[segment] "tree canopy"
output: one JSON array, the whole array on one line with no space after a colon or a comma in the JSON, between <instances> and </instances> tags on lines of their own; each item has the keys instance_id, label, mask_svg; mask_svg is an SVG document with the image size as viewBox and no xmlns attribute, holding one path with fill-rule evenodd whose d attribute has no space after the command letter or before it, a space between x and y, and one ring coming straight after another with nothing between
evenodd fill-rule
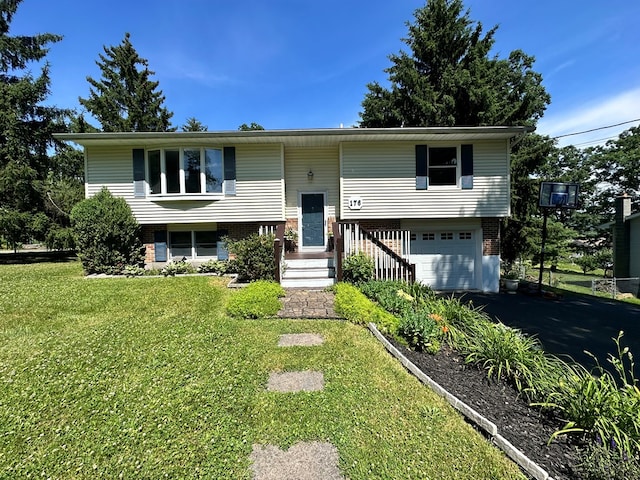
<instances>
[{"instance_id":1,"label":"tree canopy","mask_svg":"<svg viewBox=\"0 0 640 480\"><path fill-rule=\"evenodd\" d=\"M27 36L13 36L9 34L11 22L21 0L0 1L0 217L0 234L15 248L18 243L26 241L32 236L41 237L46 230L48 219L42 214L46 201L46 180L56 167L49 162L48 151L56 145L52 133L65 131L65 118L71 111L42 105L50 91L49 65L45 63L37 77L31 73L31 63L43 60L48 52L50 45L61 40L61 36L49 33Z\"/></svg>"},{"instance_id":2,"label":"tree canopy","mask_svg":"<svg viewBox=\"0 0 640 480\"><path fill-rule=\"evenodd\" d=\"M532 70L534 58L519 50L513 50L505 60L490 55L497 27L493 27L484 36L481 23L472 21L461 0L428 0L426 6L415 11L415 23L408 23L408 37L403 39L410 51L389 55L392 64L387 70L390 85L388 89L375 82L368 84L368 91L362 104L360 127L521 125L534 125L542 115L550 99L542 84L542 76Z\"/></svg>"},{"instance_id":3,"label":"tree canopy","mask_svg":"<svg viewBox=\"0 0 640 480\"><path fill-rule=\"evenodd\" d=\"M126 33L122 43L117 46L103 47L105 54L99 54L99 59L96 63L102 72L102 80L96 80L88 75L87 80L91 86L88 98L79 98L79 102L100 122L103 132L153 131L172 131L170 120L173 114L163 106L165 98L161 90L158 90L159 82L150 79L155 72L149 70L148 61L140 56L131 43L130 34Z\"/></svg>"},{"instance_id":4,"label":"tree canopy","mask_svg":"<svg viewBox=\"0 0 640 480\"><path fill-rule=\"evenodd\" d=\"M182 131L187 132L203 132L208 130L208 127L194 117L189 117L185 124L181 127Z\"/></svg>"},{"instance_id":5,"label":"tree canopy","mask_svg":"<svg viewBox=\"0 0 640 480\"><path fill-rule=\"evenodd\" d=\"M245 123L244 123L238 127L239 132L240 131L250 131L261 130L265 130L265 128L261 125L255 122L251 122L250 126Z\"/></svg>"}]
</instances>

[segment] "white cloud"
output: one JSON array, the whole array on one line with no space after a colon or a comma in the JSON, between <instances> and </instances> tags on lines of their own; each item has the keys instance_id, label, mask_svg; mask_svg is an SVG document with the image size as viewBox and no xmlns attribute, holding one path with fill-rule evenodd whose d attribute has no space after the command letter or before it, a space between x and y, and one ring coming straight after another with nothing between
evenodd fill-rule
<instances>
[{"instance_id":1,"label":"white cloud","mask_svg":"<svg viewBox=\"0 0 640 480\"><path fill-rule=\"evenodd\" d=\"M619 93L613 96L599 99L573 109L569 109L557 114L545 117L539 122L537 133L553 137L578 132L595 129L640 118L640 88L630 90ZM559 139L559 145L582 145L587 146L602 143L640 122L636 122L573 136L564 137Z\"/></svg>"}]
</instances>

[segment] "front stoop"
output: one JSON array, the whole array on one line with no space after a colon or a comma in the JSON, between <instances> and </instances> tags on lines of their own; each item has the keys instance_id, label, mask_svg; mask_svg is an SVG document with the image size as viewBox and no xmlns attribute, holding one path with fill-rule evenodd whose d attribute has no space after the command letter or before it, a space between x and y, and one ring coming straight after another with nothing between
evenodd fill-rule
<instances>
[{"instance_id":1,"label":"front stoop","mask_svg":"<svg viewBox=\"0 0 640 480\"><path fill-rule=\"evenodd\" d=\"M335 284L335 275L334 260L323 255L322 258L285 258L286 267L280 284L285 288L324 288Z\"/></svg>"}]
</instances>

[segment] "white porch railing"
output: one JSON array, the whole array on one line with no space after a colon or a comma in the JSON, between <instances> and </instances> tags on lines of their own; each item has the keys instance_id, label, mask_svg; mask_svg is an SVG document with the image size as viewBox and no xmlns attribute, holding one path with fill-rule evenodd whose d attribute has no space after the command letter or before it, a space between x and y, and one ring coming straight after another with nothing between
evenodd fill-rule
<instances>
[{"instance_id":1,"label":"white porch railing","mask_svg":"<svg viewBox=\"0 0 640 480\"><path fill-rule=\"evenodd\" d=\"M339 227L344 247L344 258L361 251L373 259L375 267L375 278L385 280L394 280L415 281L415 267L410 264L410 232L406 230L376 230L370 231L362 228L356 223L340 223Z\"/></svg>"}]
</instances>

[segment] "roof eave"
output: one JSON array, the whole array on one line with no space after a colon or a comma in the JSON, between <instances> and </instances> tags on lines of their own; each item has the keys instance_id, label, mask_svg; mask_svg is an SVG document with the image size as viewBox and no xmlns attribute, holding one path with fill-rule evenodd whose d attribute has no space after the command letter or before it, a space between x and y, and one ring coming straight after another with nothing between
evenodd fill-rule
<instances>
[{"instance_id":1,"label":"roof eave","mask_svg":"<svg viewBox=\"0 0 640 480\"><path fill-rule=\"evenodd\" d=\"M180 142L180 144L209 142L243 144L272 143L320 145L333 144L348 141L416 141L494 139L508 139L520 136L533 131L532 127L513 127L494 126L490 127L433 127L318 129L233 131L189 132L110 132L88 133L65 133L55 134L56 138L62 141L70 141L85 146L118 144L159 145Z\"/></svg>"}]
</instances>

